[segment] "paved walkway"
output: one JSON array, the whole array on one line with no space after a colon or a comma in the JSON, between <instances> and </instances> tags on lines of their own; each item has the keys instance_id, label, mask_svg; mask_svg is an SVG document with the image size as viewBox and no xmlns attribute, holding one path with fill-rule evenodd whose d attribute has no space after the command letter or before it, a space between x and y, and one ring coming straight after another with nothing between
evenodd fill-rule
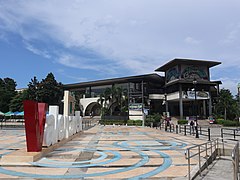
<instances>
[{"instance_id":1,"label":"paved walkway","mask_svg":"<svg viewBox=\"0 0 240 180\"><path fill-rule=\"evenodd\" d=\"M222 157L216 160L210 165L208 171L206 168L206 170L202 172L202 176L199 176L195 179L198 180L233 180L233 168L231 159L228 155L228 157Z\"/></svg>"},{"instance_id":2,"label":"paved walkway","mask_svg":"<svg viewBox=\"0 0 240 180\"><path fill-rule=\"evenodd\" d=\"M15 166L0 166L0 178L15 178L46 179L126 179L181 179L186 179L187 172L187 161L184 154L187 147L205 142L206 140L196 139L192 136L185 136L149 128L118 126L95 126L71 141L62 146L38 161L25 166L21 165ZM2 130L0 133L0 157L17 149L23 148L25 144L24 130ZM192 159L191 162L191 169L197 164L197 160Z\"/></svg>"}]
</instances>

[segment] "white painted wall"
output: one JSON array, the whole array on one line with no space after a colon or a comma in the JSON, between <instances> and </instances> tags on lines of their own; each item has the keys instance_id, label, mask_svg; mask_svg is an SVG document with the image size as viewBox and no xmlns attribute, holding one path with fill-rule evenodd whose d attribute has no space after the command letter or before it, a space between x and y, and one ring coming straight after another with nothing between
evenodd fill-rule
<instances>
[{"instance_id":1,"label":"white painted wall","mask_svg":"<svg viewBox=\"0 0 240 180\"><path fill-rule=\"evenodd\" d=\"M67 116L74 115L75 99L71 94L70 91L65 90L64 93L64 116ZM70 114L70 104L72 101L72 114Z\"/></svg>"},{"instance_id":2,"label":"white painted wall","mask_svg":"<svg viewBox=\"0 0 240 180\"><path fill-rule=\"evenodd\" d=\"M158 99L164 99L165 98L164 94L149 94L149 99L153 99L151 100Z\"/></svg>"},{"instance_id":3,"label":"white painted wall","mask_svg":"<svg viewBox=\"0 0 240 180\"><path fill-rule=\"evenodd\" d=\"M80 99L80 104L83 108L83 115L85 115L85 111L88 106L89 105L94 102L98 102L99 97L94 97L96 98L84 98Z\"/></svg>"},{"instance_id":4,"label":"white painted wall","mask_svg":"<svg viewBox=\"0 0 240 180\"><path fill-rule=\"evenodd\" d=\"M129 110L129 119L132 120L144 120L144 113L142 111L136 110Z\"/></svg>"},{"instance_id":5,"label":"white painted wall","mask_svg":"<svg viewBox=\"0 0 240 180\"><path fill-rule=\"evenodd\" d=\"M167 94L167 101L174 100L178 100L180 98L179 93L179 91L173 93Z\"/></svg>"}]
</instances>

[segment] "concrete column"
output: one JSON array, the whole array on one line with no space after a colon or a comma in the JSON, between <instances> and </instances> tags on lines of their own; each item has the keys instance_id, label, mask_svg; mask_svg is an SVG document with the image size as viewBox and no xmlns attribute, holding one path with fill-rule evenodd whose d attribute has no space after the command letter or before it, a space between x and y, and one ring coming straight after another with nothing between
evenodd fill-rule
<instances>
[{"instance_id":1,"label":"concrete column","mask_svg":"<svg viewBox=\"0 0 240 180\"><path fill-rule=\"evenodd\" d=\"M212 115L212 103L211 94L209 92L209 116Z\"/></svg>"},{"instance_id":2,"label":"concrete column","mask_svg":"<svg viewBox=\"0 0 240 180\"><path fill-rule=\"evenodd\" d=\"M182 86L180 83L179 88L179 105L180 115L180 119L183 119L183 106L182 93L183 95L182 90Z\"/></svg>"},{"instance_id":3,"label":"concrete column","mask_svg":"<svg viewBox=\"0 0 240 180\"><path fill-rule=\"evenodd\" d=\"M66 116L69 116L69 96L70 92L66 90L64 92L64 114L62 115Z\"/></svg>"},{"instance_id":4,"label":"concrete column","mask_svg":"<svg viewBox=\"0 0 240 180\"><path fill-rule=\"evenodd\" d=\"M166 99L165 104L166 107L164 108L166 108L166 112L169 112L168 105L168 101Z\"/></svg>"},{"instance_id":5,"label":"concrete column","mask_svg":"<svg viewBox=\"0 0 240 180\"><path fill-rule=\"evenodd\" d=\"M203 100L203 115L205 119L206 117L206 100Z\"/></svg>"}]
</instances>

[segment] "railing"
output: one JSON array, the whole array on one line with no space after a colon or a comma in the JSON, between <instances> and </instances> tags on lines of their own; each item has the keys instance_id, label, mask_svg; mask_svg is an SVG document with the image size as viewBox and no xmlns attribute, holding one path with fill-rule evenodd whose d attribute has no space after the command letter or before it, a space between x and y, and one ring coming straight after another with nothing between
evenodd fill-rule
<instances>
[{"instance_id":1,"label":"railing","mask_svg":"<svg viewBox=\"0 0 240 180\"><path fill-rule=\"evenodd\" d=\"M165 131L174 132L175 130L174 124L165 125L167 124L165 123L161 123L159 127L161 131L161 129L164 129Z\"/></svg>"},{"instance_id":2,"label":"railing","mask_svg":"<svg viewBox=\"0 0 240 180\"><path fill-rule=\"evenodd\" d=\"M238 141L234 148L232 152L232 156L233 170L233 174L234 180L238 180L239 178L238 179L239 169L239 143Z\"/></svg>"},{"instance_id":3,"label":"railing","mask_svg":"<svg viewBox=\"0 0 240 180\"><path fill-rule=\"evenodd\" d=\"M190 134L190 135L194 134L194 130L193 126L187 125L178 125L179 133L184 133L184 135Z\"/></svg>"},{"instance_id":4,"label":"railing","mask_svg":"<svg viewBox=\"0 0 240 180\"><path fill-rule=\"evenodd\" d=\"M207 129L203 129L201 126L199 127L200 135L205 136L209 137L208 138L208 141L212 140L211 139L211 135L209 126Z\"/></svg>"},{"instance_id":5,"label":"railing","mask_svg":"<svg viewBox=\"0 0 240 180\"><path fill-rule=\"evenodd\" d=\"M115 116L111 115L113 116L108 115L110 116L101 116L101 119L104 120L128 120L129 117L127 115L125 116Z\"/></svg>"},{"instance_id":6,"label":"railing","mask_svg":"<svg viewBox=\"0 0 240 180\"><path fill-rule=\"evenodd\" d=\"M83 120L82 123L82 129L85 130L90 129L88 128L92 127L97 124L97 120L93 119L86 119L88 120Z\"/></svg>"},{"instance_id":7,"label":"railing","mask_svg":"<svg viewBox=\"0 0 240 180\"><path fill-rule=\"evenodd\" d=\"M219 143L218 139L201 144L197 145L196 145L186 149L185 154L185 156L188 161L188 179L191 180L191 158L198 156L198 164L199 168L198 173L201 177L202 167L203 167L201 163L201 154L205 154L204 159L206 159L204 166L205 164L208 169L209 162L210 160L210 164L213 160L215 160L217 153L218 155L217 151L219 144ZM198 150L197 151L197 152L194 151ZM210 154L209 152L210 150Z\"/></svg>"},{"instance_id":8,"label":"railing","mask_svg":"<svg viewBox=\"0 0 240 180\"><path fill-rule=\"evenodd\" d=\"M235 129L229 128L221 128L221 137L223 140L224 136L224 135L233 136L233 139L230 140L236 140L236 137L239 136L240 136L240 134L237 133L240 131L240 129L236 129L235 127Z\"/></svg>"},{"instance_id":9,"label":"railing","mask_svg":"<svg viewBox=\"0 0 240 180\"><path fill-rule=\"evenodd\" d=\"M176 132L176 134L181 134L182 132L185 136L189 134L189 135L193 135L197 133L194 131L196 131L194 126L186 125L176 125L176 127L172 124L168 126L166 126L166 123L161 123L159 127L161 129L159 130L164 129L166 131L172 132ZM205 136L208 137L208 141L212 140L211 139L211 130L210 128L206 129L202 128L204 127L198 126L199 127L198 129L199 135Z\"/></svg>"},{"instance_id":10,"label":"railing","mask_svg":"<svg viewBox=\"0 0 240 180\"><path fill-rule=\"evenodd\" d=\"M1 129L6 128L23 128L24 126L24 120L23 118L19 119L21 118L18 119L14 118L16 119L6 118L8 119L4 118L2 119L0 119L0 127Z\"/></svg>"}]
</instances>

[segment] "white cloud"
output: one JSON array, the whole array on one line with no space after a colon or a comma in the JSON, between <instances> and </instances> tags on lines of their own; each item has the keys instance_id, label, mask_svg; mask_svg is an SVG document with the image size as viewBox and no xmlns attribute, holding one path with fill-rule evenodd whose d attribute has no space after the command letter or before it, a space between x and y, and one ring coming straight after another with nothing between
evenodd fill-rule
<instances>
[{"instance_id":1,"label":"white cloud","mask_svg":"<svg viewBox=\"0 0 240 180\"><path fill-rule=\"evenodd\" d=\"M238 43L240 40L240 24L238 23L231 26L230 32L228 32L227 37L221 42L224 44L228 44L226 45L233 43L237 41Z\"/></svg>"},{"instance_id":2,"label":"white cloud","mask_svg":"<svg viewBox=\"0 0 240 180\"><path fill-rule=\"evenodd\" d=\"M0 40L1 40L8 43L8 40L6 35L2 32L0 32Z\"/></svg>"},{"instance_id":3,"label":"white cloud","mask_svg":"<svg viewBox=\"0 0 240 180\"><path fill-rule=\"evenodd\" d=\"M74 56L70 54L60 54L59 58L56 59L57 62L65 66L73 68L82 69L92 70L103 73L103 72L107 74L116 74L118 68L111 65L107 64L103 64L99 63L100 64L94 64L88 61L91 61L91 59L88 59Z\"/></svg>"},{"instance_id":4,"label":"white cloud","mask_svg":"<svg viewBox=\"0 0 240 180\"><path fill-rule=\"evenodd\" d=\"M195 45L200 44L201 41L195 39L191 37L186 37L184 40L185 43Z\"/></svg>"},{"instance_id":5,"label":"white cloud","mask_svg":"<svg viewBox=\"0 0 240 180\"><path fill-rule=\"evenodd\" d=\"M45 50L41 50L26 42L24 42L25 46L26 49L37 55L39 55L45 58L50 59L51 57L51 55Z\"/></svg>"},{"instance_id":6,"label":"white cloud","mask_svg":"<svg viewBox=\"0 0 240 180\"><path fill-rule=\"evenodd\" d=\"M226 34L228 34L227 40L234 43L239 37L239 28L225 28L232 24L238 25L240 13L238 8L240 4L239 0L230 2L226 0L219 1L215 0L210 1L206 0L199 1L181 0L183 1L173 0L164 1L154 0L150 1L146 0L124 0L120 1L116 0L109 1L101 0L95 0L87 1L83 0L77 1L56 0L50 1L45 0L41 1L24 0L20 1L8 0L10 1L0 1L0 32L10 32L21 36L23 40L29 44L26 48L36 54L52 59L65 66L75 68L93 70L102 73L116 74L125 69L124 73L133 74L139 74L151 72L158 67L174 57L190 57L198 59L214 59L222 61L226 68L239 64L240 51L235 50L236 45L232 46L230 42L228 47L223 47L220 41L226 40ZM53 42L62 48L60 50L56 48L56 52L51 52L42 48L38 48L33 42L40 42L47 45ZM83 55L79 55L79 51L84 49L90 50L98 56L94 57L86 57Z\"/></svg>"},{"instance_id":7,"label":"white cloud","mask_svg":"<svg viewBox=\"0 0 240 180\"><path fill-rule=\"evenodd\" d=\"M70 75L65 72L65 70L61 69L57 69L57 73L58 73L66 77L77 81L78 82L84 82L89 81L89 79L77 76Z\"/></svg>"},{"instance_id":8,"label":"white cloud","mask_svg":"<svg viewBox=\"0 0 240 180\"><path fill-rule=\"evenodd\" d=\"M232 79L226 77L218 79L224 84L220 85L220 89L221 88L229 89L234 96L237 94L237 86L240 81L240 79L236 79L230 78Z\"/></svg>"}]
</instances>

